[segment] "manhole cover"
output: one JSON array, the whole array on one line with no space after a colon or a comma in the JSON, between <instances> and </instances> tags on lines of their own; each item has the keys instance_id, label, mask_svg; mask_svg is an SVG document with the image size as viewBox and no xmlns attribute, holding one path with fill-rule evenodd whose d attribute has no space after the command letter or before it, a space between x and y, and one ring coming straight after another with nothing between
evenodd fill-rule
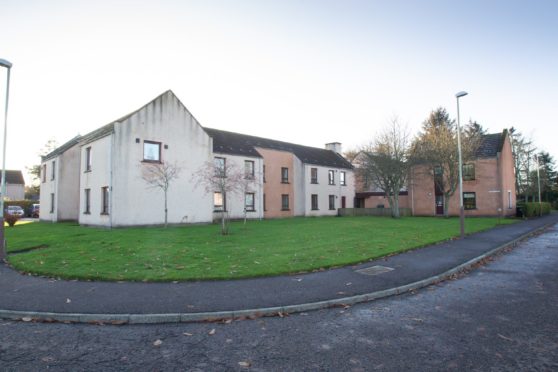
<instances>
[{"instance_id":1,"label":"manhole cover","mask_svg":"<svg viewBox=\"0 0 558 372\"><path fill-rule=\"evenodd\" d=\"M357 272L364 275L376 275L388 272L389 272L395 269L392 268L378 265L366 268L357 270L355 271Z\"/></svg>"}]
</instances>

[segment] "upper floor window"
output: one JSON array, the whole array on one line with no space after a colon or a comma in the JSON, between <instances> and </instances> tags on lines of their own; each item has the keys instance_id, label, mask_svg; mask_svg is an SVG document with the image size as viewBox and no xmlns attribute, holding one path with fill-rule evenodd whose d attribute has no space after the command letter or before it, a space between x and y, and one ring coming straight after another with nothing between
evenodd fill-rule
<instances>
[{"instance_id":1,"label":"upper floor window","mask_svg":"<svg viewBox=\"0 0 558 372\"><path fill-rule=\"evenodd\" d=\"M345 171L341 171L340 174L340 185L345 186L346 186L346 173Z\"/></svg>"},{"instance_id":2,"label":"upper floor window","mask_svg":"<svg viewBox=\"0 0 558 372\"><path fill-rule=\"evenodd\" d=\"M311 183L313 184L317 184L318 182L318 169L316 168L311 168Z\"/></svg>"},{"instance_id":3,"label":"upper floor window","mask_svg":"<svg viewBox=\"0 0 558 372\"><path fill-rule=\"evenodd\" d=\"M153 162L161 162L161 143L159 142L148 141L144 141L144 150L143 159L144 161Z\"/></svg>"},{"instance_id":4,"label":"upper floor window","mask_svg":"<svg viewBox=\"0 0 558 372\"><path fill-rule=\"evenodd\" d=\"M245 177L248 178L254 178L255 173L254 165L254 161L245 160Z\"/></svg>"},{"instance_id":5,"label":"upper floor window","mask_svg":"<svg viewBox=\"0 0 558 372\"><path fill-rule=\"evenodd\" d=\"M91 171L92 158L91 157L91 147L87 147L85 150L85 171Z\"/></svg>"},{"instance_id":6,"label":"upper floor window","mask_svg":"<svg viewBox=\"0 0 558 372\"><path fill-rule=\"evenodd\" d=\"M443 174L443 170L441 166L435 166L434 169L434 175L437 176L442 176Z\"/></svg>"},{"instance_id":7,"label":"upper floor window","mask_svg":"<svg viewBox=\"0 0 558 372\"><path fill-rule=\"evenodd\" d=\"M248 211L255 211L255 194L253 193L246 193L245 196L245 210Z\"/></svg>"},{"instance_id":8,"label":"upper floor window","mask_svg":"<svg viewBox=\"0 0 558 372\"><path fill-rule=\"evenodd\" d=\"M463 178L463 180L467 181L468 180L474 180L475 178L475 169L474 164L463 164L462 172Z\"/></svg>"},{"instance_id":9,"label":"upper floor window","mask_svg":"<svg viewBox=\"0 0 558 372\"><path fill-rule=\"evenodd\" d=\"M218 177L225 177L226 175L226 158L216 157L214 159L215 175Z\"/></svg>"},{"instance_id":10,"label":"upper floor window","mask_svg":"<svg viewBox=\"0 0 558 372\"><path fill-rule=\"evenodd\" d=\"M55 178L56 170L56 161L52 161L51 179L52 180L56 179Z\"/></svg>"},{"instance_id":11,"label":"upper floor window","mask_svg":"<svg viewBox=\"0 0 558 372\"><path fill-rule=\"evenodd\" d=\"M47 167L46 162L44 165L43 163L42 172L42 181L43 183L46 182Z\"/></svg>"},{"instance_id":12,"label":"upper floor window","mask_svg":"<svg viewBox=\"0 0 558 372\"><path fill-rule=\"evenodd\" d=\"M266 167L267 166L263 165L263 181L265 184L266 180Z\"/></svg>"},{"instance_id":13,"label":"upper floor window","mask_svg":"<svg viewBox=\"0 0 558 372\"><path fill-rule=\"evenodd\" d=\"M334 174L334 170L329 170L328 173L328 184L330 185L334 185L335 183Z\"/></svg>"},{"instance_id":14,"label":"upper floor window","mask_svg":"<svg viewBox=\"0 0 558 372\"><path fill-rule=\"evenodd\" d=\"M284 183L288 183L289 181L289 172L288 168L284 167L282 167L281 170L281 182Z\"/></svg>"}]
</instances>

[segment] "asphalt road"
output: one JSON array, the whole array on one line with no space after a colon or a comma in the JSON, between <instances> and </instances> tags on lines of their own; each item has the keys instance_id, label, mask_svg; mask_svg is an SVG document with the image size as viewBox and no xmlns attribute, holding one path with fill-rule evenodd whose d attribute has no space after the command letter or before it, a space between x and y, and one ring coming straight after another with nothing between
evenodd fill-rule
<instances>
[{"instance_id":1,"label":"asphalt road","mask_svg":"<svg viewBox=\"0 0 558 372\"><path fill-rule=\"evenodd\" d=\"M347 309L338 308L289 316L219 323L122 326L24 323L0 320L0 370L205 370L209 371L232 370L274 371L297 370L332 370L336 371L401 370L425 371L448 370L558 370L558 224L546 233L534 238L463 277L410 294L358 305Z\"/></svg>"}]
</instances>

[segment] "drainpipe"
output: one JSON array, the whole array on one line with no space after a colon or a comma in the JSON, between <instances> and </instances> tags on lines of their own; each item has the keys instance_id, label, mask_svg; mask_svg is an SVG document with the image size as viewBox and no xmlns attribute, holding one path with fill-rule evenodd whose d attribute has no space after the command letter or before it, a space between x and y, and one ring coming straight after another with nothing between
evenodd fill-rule
<instances>
[{"instance_id":1,"label":"drainpipe","mask_svg":"<svg viewBox=\"0 0 558 372\"><path fill-rule=\"evenodd\" d=\"M52 222L58 222L59 212L58 203L59 199L59 195L58 190L59 192L58 184L59 186L59 180L57 172L60 166L60 158L58 157L56 158L55 159L55 167L54 172L55 176L54 183L54 218ZM52 165L52 161L51 159L51 163ZM48 173L47 176L48 178Z\"/></svg>"},{"instance_id":2,"label":"drainpipe","mask_svg":"<svg viewBox=\"0 0 558 372\"><path fill-rule=\"evenodd\" d=\"M113 151L114 143L115 131L113 128L113 132L111 136L111 143L109 153L109 209L109 228L112 229L113 223L113 167Z\"/></svg>"},{"instance_id":3,"label":"drainpipe","mask_svg":"<svg viewBox=\"0 0 558 372\"><path fill-rule=\"evenodd\" d=\"M410 172L411 174L411 178L410 182L411 186L411 204L412 216L414 216L414 183L413 172L412 167Z\"/></svg>"},{"instance_id":4,"label":"drainpipe","mask_svg":"<svg viewBox=\"0 0 558 372\"><path fill-rule=\"evenodd\" d=\"M259 176L256 184L259 188L259 205L260 215L259 220L261 221L262 220L264 215L263 204L264 187L263 178L263 157L258 160L259 165L258 167L260 171L260 176Z\"/></svg>"}]
</instances>

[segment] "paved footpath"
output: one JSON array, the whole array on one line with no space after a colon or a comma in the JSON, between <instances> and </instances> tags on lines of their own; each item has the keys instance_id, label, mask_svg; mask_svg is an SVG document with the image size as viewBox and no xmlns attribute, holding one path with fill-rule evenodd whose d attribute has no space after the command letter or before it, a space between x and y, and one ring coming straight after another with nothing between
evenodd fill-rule
<instances>
[{"instance_id":1,"label":"paved footpath","mask_svg":"<svg viewBox=\"0 0 558 372\"><path fill-rule=\"evenodd\" d=\"M138 323L191 321L219 317L240 316L261 313L304 311L327 307L336 304L354 303L404 292L433 283L458 271L460 265L473 265L475 260L511 244L545 227L558 223L558 213L540 218L524 221L471 235L462 240L454 240L363 264L307 274L225 281L208 281L171 283L91 282L56 280L19 274L5 265L0 263L0 317L9 318L27 317L77 321L119 321ZM362 274L361 270L375 266L385 267L393 270L371 275Z\"/></svg>"}]
</instances>

